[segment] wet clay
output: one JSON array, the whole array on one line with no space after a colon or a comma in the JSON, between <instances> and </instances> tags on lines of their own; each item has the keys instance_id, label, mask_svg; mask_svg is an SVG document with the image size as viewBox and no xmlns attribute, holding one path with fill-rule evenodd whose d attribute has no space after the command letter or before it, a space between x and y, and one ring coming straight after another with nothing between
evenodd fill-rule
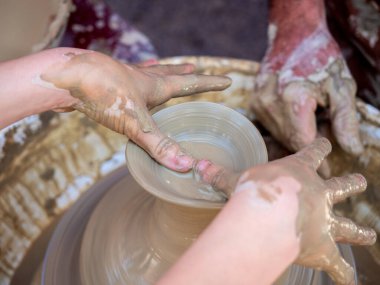
<instances>
[{"instance_id":1,"label":"wet clay","mask_svg":"<svg viewBox=\"0 0 380 285\"><path fill-rule=\"evenodd\" d=\"M96 208L87 226L83 237L80 255L80 270L81 280L84 285L123 284L154 284L178 258L212 220L219 211L215 209L203 209L180 206L160 200L149 194L137 184L131 176L127 175L118 183L111 187ZM296 271L298 267L292 267L274 284L279 285L292 284L286 279Z\"/></svg>"},{"instance_id":2,"label":"wet clay","mask_svg":"<svg viewBox=\"0 0 380 285\"><path fill-rule=\"evenodd\" d=\"M55 0L36 0L32 1L14 0L2 0L0 12L0 33L1 37L0 46L0 61L8 60L28 54L32 52L38 51L50 44L58 34L60 29L64 27L65 21L69 11L69 1Z\"/></svg>"}]
</instances>

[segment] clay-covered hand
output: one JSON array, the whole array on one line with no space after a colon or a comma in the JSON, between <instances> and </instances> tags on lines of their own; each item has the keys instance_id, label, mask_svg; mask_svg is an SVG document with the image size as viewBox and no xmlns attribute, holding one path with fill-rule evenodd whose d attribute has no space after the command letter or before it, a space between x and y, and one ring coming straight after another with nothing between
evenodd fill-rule
<instances>
[{"instance_id":1,"label":"clay-covered hand","mask_svg":"<svg viewBox=\"0 0 380 285\"><path fill-rule=\"evenodd\" d=\"M263 60L260 71L255 83L255 91L252 97L251 106L260 121L271 133L278 140L284 144L291 150L296 151L313 141L317 134L315 112L318 104L324 107L329 106L329 112L333 131L338 142L343 149L349 153L357 155L363 151L363 147L359 137L358 124L355 107L356 84L350 73L339 47L329 32L323 15L314 16L307 14L312 14L316 4L310 4L309 8L303 7L303 3L312 1L300 1L290 0L289 3L298 2L299 11L293 9L290 16L283 15L284 11L277 17L274 11L269 28L269 47ZM282 1L285 6L288 1Z\"/></svg>"},{"instance_id":2,"label":"clay-covered hand","mask_svg":"<svg viewBox=\"0 0 380 285\"><path fill-rule=\"evenodd\" d=\"M160 132L149 113L149 109L161 104L174 97L189 95L199 92L224 89L230 85L231 81L228 77L197 75L193 74L194 66L189 64L175 65L153 65L147 66L143 65L137 66L123 64L103 54L94 52L89 52L78 54L66 54L67 59L64 63L60 63L52 66L41 75L42 80L52 83L55 87L68 90L75 99L71 107L84 113L92 119L117 132L125 135L143 148L156 160L167 167L177 171L187 171L192 167L193 159L189 156L183 153L178 145Z\"/></svg>"},{"instance_id":3,"label":"clay-covered hand","mask_svg":"<svg viewBox=\"0 0 380 285\"><path fill-rule=\"evenodd\" d=\"M335 215L333 211L333 205L344 200L350 196L364 191L367 185L364 177L359 174L353 174L342 177L337 177L325 180L320 177L316 171L323 160L331 150L331 144L326 138L320 138L294 155L252 168L243 173L238 180L235 190L231 192L231 185L236 182L236 174L229 182L224 169L205 161L198 162L197 170L205 181L211 183L217 188L223 190L230 196L239 191L254 191L255 197L264 203L268 203L275 207L275 201L286 192L293 192L298 202L298 214L294 221L296 233L298 240L299 253L295 262L298 264L326 271L335 282L340 285L354 285L354 269L342 258L335 242L348 243L358 245L370 245L375 243L376 233L371 229L358 226L349 219Z\"/></svg>"}]
</instances>

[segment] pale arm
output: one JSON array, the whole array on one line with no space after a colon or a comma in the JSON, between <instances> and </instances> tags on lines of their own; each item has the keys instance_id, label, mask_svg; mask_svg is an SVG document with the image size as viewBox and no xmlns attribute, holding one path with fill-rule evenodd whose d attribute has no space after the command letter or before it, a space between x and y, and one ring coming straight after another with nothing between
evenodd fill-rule
<instances>
[{"instance_id":1,"label":"pale arm","mask_svg":"<svg viewBox=\"0 0 380 285\"><path fill-rule=\"evenodd\" d=\"M77 110L110 129L126 136L148 152L155 159L160 163L171 169L182 172L186 172L192 167L194 159L183 151L176 142L172 141L158 129L149 112L150 109L167 101L174 97L185 96L201 92L223 90L231 84L231 79L222 76L200 75L194 73L195 66L189 64L167 65L159 65L154 63L150 65L130 65L124 64L102 53L78 49L64 48L59 48L42 52L34 55L0 64L0 111L2 115L0 121L0 129L26 116L50 110L60 111Z\"/></svg>"},{"instance_id":2,"label":"pale arm","mask_svg":"<svg viewBox=\"0 0 380 285\"><path fill-rule=\"evenodd\" d=\"M297 257L299 249L298 240L296 236L295 223L298 210L298 201L293 183L291 182L282 185L287 194L282 196L272 204L265 203L261 199L257 199L256 194L251 191L244 191L234 194L218 216L191 247L158 283L162 285L205 284L209 285L236 284L272 284Z\"/></svg>"},{"instance_id":3,"label":"pale arm","mask_svg":"<svg viewBox=\"0 0 380 285\"><path fill-rule=\"evenodd\" d=\"M58 48L49 50L43 52L6 62L0 63L0 122L0 129L4 128L12 123L30 115L37 114L46 111L55 109L66 108L73 105L77 100L71 96L67 90L60 89L52 87L44 87L43 83L40 79L40 74L45 71L48 67L57 62L63 62L66 60L64 54L71 52L82 53L86 51L70 48Z\"/></svg>"},{"instance_id":4,"label":"pale arm","mask_svg":"<svg viewBox=\"0 0 380 285\"><path fill-rule=\"evenodd\" d=\"M158 284L272 284L289 265L293 263L326 271L337 285L354 285L355 276L353 268L342 257L335 242L341 242L359 245L373 245L376 240L376 234L374 230L357 225L349 219L335 215L332 209L333 205L342 201L350 196L364 191L366 187L366 180L361 174L355 174L323 180L316 171L325 157L331 150L331 144L325 139L318 139L294 155L249 169L242 174L233 190L227 189L231 184L226 182L229 176L228 170L211 163L198 162L196 169L204 181L223 191L231 198L217 217Z\"/></svg>"}]
</instances>

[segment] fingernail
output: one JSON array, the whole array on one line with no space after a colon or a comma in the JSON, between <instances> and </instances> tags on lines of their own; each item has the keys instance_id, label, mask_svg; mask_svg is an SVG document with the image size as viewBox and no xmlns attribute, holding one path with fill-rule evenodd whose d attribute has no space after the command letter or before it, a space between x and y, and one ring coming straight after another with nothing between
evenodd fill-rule
<instances>
[{"instance_id":1,"label":"fingernail","mask_svg":"<svg viewBox=\"0 0 380 285\"><path fill-rule=\"evenodd\" d=\"M205 171L211 164L212 163L208 160L201 160L197 161L197 162L195 166L196 169L195 169L198 173L199 174Z\"/></svg>"},{"instance_id":2,"label":"fingernail","mask_svg":"<svg viewBox=\"0 0 380 285\"><path fill-rule=\"evenodd\" d=\"M180 155L178 156L177 157L177 169L180 170L188 170L192 168L193 162L194 161L193 158L190 157L185 155Z\"/></svg>"},{"instance_id":3,"label":"fingernail","mask_svg":"<svg viewBox=\"0 0 380 285\"><path fill-rule=\"evenodd\" d=\"M196 67L192 64L186 64L184 71L187 73L191 73L194 72L195 68Z\"/></svg>"},{"instance_id":4,"label":"fingernail","mask_svg":"<svg viewBox=\"0 0 380 285\"><path fill-rule=\"evenodd\" d=\"M377 234L373 229L369 229L371 230L370 237L370 241L369 245L374 245L376 242L377 238Z\"/></svg>"},{"instance_id":5,"label":"fingernail","mask_svg":"<svg viewBox=\"0 0 380 285\"><path fill-rule=\"evenodd\" d=\"M355 155L360 155L364 150L364 148L360 140L358 139L351 139L348 147L350 148L347 150L351 153Z\"/></svg>"},{"instance_id":6,"label":"fingernail","mask_svg":"<svg viewBox=\"0 0 380 285\"><path fill-rule=\"evenodd\" d=\"M143 62L144 67L145 66L148 66L155 65L159 63L157 59L149 59Z\"/></svg>"},{"instance_id":7,"label":"fingernail","mask_svg":"<svg viewBox=\"0 0 380 285\"><path fill-rule=\"evenodd\" d=\"M217 76L217 79L215 85L213 86L215 90L223 90L230 86L232 83L232 79L226 76Z\"/></svg>"},{"instance_id":8,"label":"fingernail","mask_svg":"<svg viewBox=\"0 0 380 285\"><path fill-rule=\"evenodd\" d=\"M224 85L229 86L232 84L232 79L226 76L225 75Z\"/></svg>"}]
</instances>

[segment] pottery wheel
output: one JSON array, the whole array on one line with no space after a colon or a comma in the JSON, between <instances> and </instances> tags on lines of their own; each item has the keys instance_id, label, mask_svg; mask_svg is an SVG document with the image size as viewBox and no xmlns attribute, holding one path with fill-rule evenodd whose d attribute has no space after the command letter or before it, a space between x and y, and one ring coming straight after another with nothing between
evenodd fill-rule
<instances>
[{"instance_id":1,"label":"pottery wheel","mask_svg":"<svg viewBox=\"0 0 380 285\"><path fill-rule=\"evenodd\" d=\"M44 262L42 284L70 284L75 285L84 284L153 284L191 243L216 214L216 210L201 210L179 206L162 201L148 193L137 184L126 168L121 168L99 182L82 197L65 215L58 226L49 245ZM324 274L297 266L291 266L281 279L275 285L298 284L332 284ZM342 247L342 252L347 261L353 262L352 254L349 247ZM179 219L183 223L178 224Z\"/></svg>"}]
</instances>

